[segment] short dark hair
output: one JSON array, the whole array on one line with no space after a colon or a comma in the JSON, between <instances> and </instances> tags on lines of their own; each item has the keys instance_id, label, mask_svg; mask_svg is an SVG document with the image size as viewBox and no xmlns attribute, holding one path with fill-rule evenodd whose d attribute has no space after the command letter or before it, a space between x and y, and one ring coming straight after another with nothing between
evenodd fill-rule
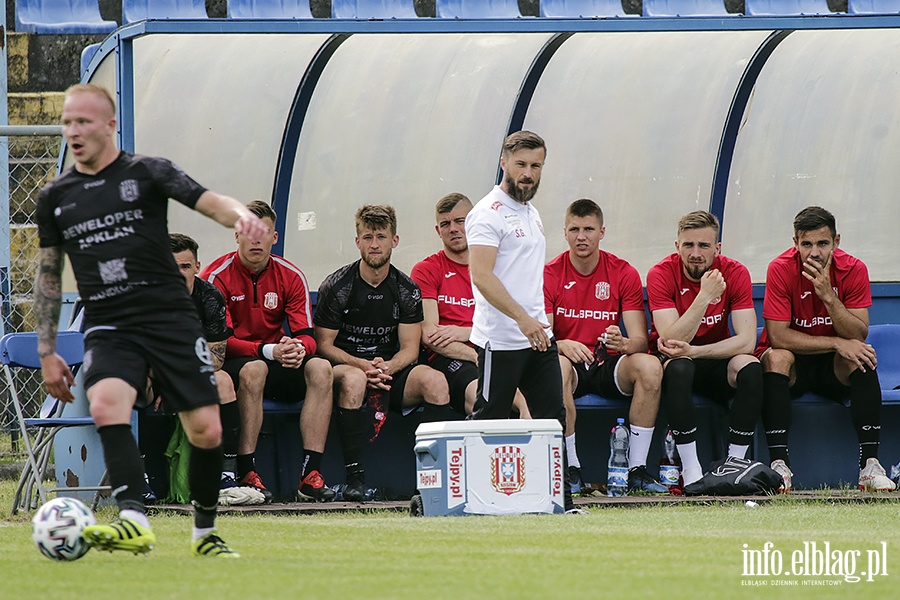
<instances>
[{"instance_id":1,"label":"short dark hair","mask_svg":"<svg viewBox=\"0 0 900 600\"><path fill-rule=\"evenodd\" d=\"M272 220L273 224L277 223L277 215L269 204L261 200L252 200L247 205L248 210L261 219L267 217Z\"/></svg>"},{"instance_id":2,"label":"short dark hair","mask_svg":"<svg viewBox=\"0 0 900 600\"><path fill-rule=\"evenodd\" d=\"M506 157L513 153L523 149L542 149L546 152L546 146L544 141L538 134L528 131L518 131L508 136L505 140L503 146L502 156Z\"/></svg>"},{"instance_id":3,"label":"short dark hair","mask_svg":"<svg viewBox=\"0 0 900 600\"><path fill-rule=\"evenodd\" d=\"M441 198L435 205L435 214L438 215L449 213L461 202L471 204L471 200L463 194L459 193L450 193Z\"/></svg>"},{"instance_id":4,"label":"short dark hair","mask_svg":"<svg viewBox=\"0 0 900 600\"><path fill-rule=\"evenodd\" d=\"M793 223L794 233L797 238L801 232L815 231L823 227L828 227L833 240L836 236L836 220L832 213L822 207L816 206L810 206L800 211L795 217Z\"/></svg>"},{"instance_id":5,"label":"short dark hair","mask_svg":"<svg viewBox=\"0 0 900 600\"><path fill-rule=\"evenodd\" d=\"M684 231L697 229L710 228L714 230L716 237L718 237L720 226L718 218L710 212L701 210L697 210L686 214L678 221L678 232L679 236Z\"/></svg>"},{"instance_id":6,"label":"short dark hair","mask_svg":"<svg viewBox=\"0 0 900 600\"><path fill-rule=\"evenodd\" d=\"M188 250L192 252L195 262L198 258L198 253L199 245L193 238L181 233L169 233L170 249L173 254L182 252Z\"/></svg>"},{"instance_id":7,"label":"short dark hair","mask_svg":"<svg viewBox=\"0 0 900 600\"><path fill-rule=\"evenodd\" d=\"M565 219L567 222L570 217L583 217L594 216L598 218L601 228L603 225L604 219L602 209L597 203L590 199L582 198L571 203L566 211Z\"/></svg>"},{"instance_id":8,"label":"short dark hair","mask_svg":"<svg viewBox=\"0 0 900 600\"><path fill-rule=\"evenodd\" d=\"M392 236L396 235L397 227L397 221L395 209L389 205L363 205L357 212L355 216L355 222L357 235L363 226L374 230L385 229L389 229Z\"/></svg>"}]
</instances>

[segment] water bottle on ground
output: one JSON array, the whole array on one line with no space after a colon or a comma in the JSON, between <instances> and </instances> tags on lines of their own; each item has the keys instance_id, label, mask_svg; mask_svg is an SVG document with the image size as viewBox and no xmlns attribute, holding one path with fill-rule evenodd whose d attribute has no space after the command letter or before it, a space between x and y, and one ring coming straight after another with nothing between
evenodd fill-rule
<instances>
[{"instance_id":1,"label":"water bottle on ground","mask_svg":"<svg viewBox=\"0 0 900 600\"><path fill-rule=\"evenodd\" d=\"M607 495L611 497L616 497L626 495L628 483L628 453L629 429L625 426L623 418L618 418L615 427L611 430L610 445L610 456L608 466Z\"/></svg>"},{"instance_id":2,"label":"water bottle on ground","mask_svg":"<svg viewBox=\"0 0 900 600\"><path fill-rule=\"evenodd\" d=\"M681 480L682 464L679 456L674 438L673 432L668 430L664 442L663 454L659 463L659 480L661 484L669 488L670 492L681 487Z\"/></svg>"}]
</instances>

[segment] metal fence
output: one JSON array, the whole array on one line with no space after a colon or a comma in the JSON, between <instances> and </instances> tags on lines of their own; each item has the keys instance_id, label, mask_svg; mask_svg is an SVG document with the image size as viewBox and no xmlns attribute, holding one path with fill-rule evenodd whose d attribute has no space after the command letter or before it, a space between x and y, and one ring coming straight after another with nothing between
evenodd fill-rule
<instances>
[{"instance_id":1,"label":"metal fence","mask_svg":"<svg viewBox=\"0 0 900 600\"><path fill-rule=\"evenodd\" d=\"M2 333L32 331L34 327L32 287L37 265L38 241L35 209L40 189L56 175L61 139L61 126L16 126L12 127L0 127L0 207L5 208L0 215L0 231L9 235L0 237L0 244L9 243L3 250L0 265L0 310L2 314ZM18 429L5 378L0 378L0 398L3 402L0 417L0 430L9 433L11 448L0 447L0 454L7 452L18 453ZM26 414L35 414L44 397L38 377L32 376L17 383L17 389L24 391L20 399L27 402Z\"/></svg>"}]
</instances>

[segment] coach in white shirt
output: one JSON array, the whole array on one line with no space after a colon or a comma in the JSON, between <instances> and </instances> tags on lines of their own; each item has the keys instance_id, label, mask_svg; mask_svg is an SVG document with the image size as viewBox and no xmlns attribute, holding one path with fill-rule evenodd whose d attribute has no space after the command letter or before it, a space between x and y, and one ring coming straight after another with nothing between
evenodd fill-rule
<instances>
[{"instance_id":1,"label":"coach in white shirt","mask_svg":"<svg viewBox=\"0 0 900 600\"><path fill-rule=\"evenodd\" d=\"M557 348L544 311L543 279L546 245L541 219L531 200L537 191L546 154L544 139L532 132L520 131L506 137L501 157L502 181L467 214L466 224L475 306L471 339L478 351L479 380L475 419L497 419L508 418L517 387L523 393L533 418L557 419L565 428L565 415ZM571 508L569 485L565 482L566 510Z\"/></svg>"}]
</instances>

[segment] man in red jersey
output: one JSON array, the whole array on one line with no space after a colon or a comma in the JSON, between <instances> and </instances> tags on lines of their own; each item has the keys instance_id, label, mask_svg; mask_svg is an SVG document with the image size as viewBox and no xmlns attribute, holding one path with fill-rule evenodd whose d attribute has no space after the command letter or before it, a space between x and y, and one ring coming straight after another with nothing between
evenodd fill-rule
<instances>
[{"instance_id":1,"label":"man in red jersey","mask_svg":"<svg viewBox=\"0 0 900 600\"><path fill-rule=\"evenodd\" d=\"M646 462L659 406L662 369L659 361L648 353L648 338L641 280L637 270L627 262L598 248L605 234L602 209L591 199L579 199L567 208L564 232L569 248L546 265L544 273L544 291L546 311L559 347L559 358L563 382L563 396L566 409L566 441L569 460L569 477L574 487L580 485L580 465L575 448L575 396L593 393L610 398L631 398L628 489L664 494L667 490L646 471Z\"/></svg>"},{"instance_id":2,"label":"man in red jersey","mask_svg":"<svg viewBox=\"0 0 900 600\"><path fill-rule=\"evenodd\" d=\"M774 259L768 266L764 307L765 328L757 350L764 368L765 403L763 417L773 469L781 473L789 488L791 473L787 446L791 399L810 390L841 402L849 396L852 418L859 441L859 488L868 491L889 491L896 488L877 459L880 437L881 388L876 370L877 360L874 348L865 342L868 332L868 307L872 305L870 285L866 264L838 248L840 241L834 216L824 208L813 206L801 210L794 219L794 246Z\"/></svg>"},{"instance_id":3,"label":"man in red jersey","mask_svg":"<svg viewBox=\"0 0 900 600\"><path fill-rule=\"evenodd\" d=\"M236 388L241 422L237 460L238 483L259 489L271 501L271 494L265 487L256 470L255 451L263 417L263 396L285 401L305 400L299 421L304 447L304 457L298 494L302 500L325 501L333 499L335 493L326 486L320 470L331 415L333 374L328 360L314 356L317 348L313 333L310 295L305 277L301 270L282 257L270 254L278 236L275 226L277 215L268 204L254 199L247 207L268 225L268 232L262 237L236 236L238 250L219 257L204 269L203 276L219 288L225 298L228 324L235 332L228 340L223 369L230 374ZM289 336L283 332L286 319L290 330Z\"/></svg>"},{"instance_id":4,"label":"man in red jersey","mask_svg":"<svg viewBox=\"0 0 900 600\"><path fill-rule=\"evenodd\" d=\"M473 207L471 202L464 194L452 193L440 198L435 208L436 224L435 229L443 243L444 249L415 264L411 272L411 277L421 289L424 315L421 340L429 352L429 365L445 374L450 390L450 406L462 415L470 415L474 408L477 392L477 353L469 340L474 310L474 300L468 266L468 247L465 229L465 217ZM513 405L521 418L531 418L523 396L517 392Z\"/></svg>"},{"instance_id":5,"label":"man in red jersey","mask_svg":"<svg viewBox=\"0 0 900 600\"><path fill-rule=\"evenodd\" d=\"M698 392L724 403L733 397L729 418L729 456L744 458L751 442L762 405L762 367L752 353L756 340L756 314L753 306L751 280L747 268L739 262L721 255L718 218L706 211L693 211L679 219L676 252L652 267L647 276L647 295L652 316L651 349L657 352L664 363L663 400L683 464L683 477L685 486L697 481L703 476L696 449L697 417L691 393ZM729 331L729 316L734 335Z\"/></svg>"}]
</instances>

